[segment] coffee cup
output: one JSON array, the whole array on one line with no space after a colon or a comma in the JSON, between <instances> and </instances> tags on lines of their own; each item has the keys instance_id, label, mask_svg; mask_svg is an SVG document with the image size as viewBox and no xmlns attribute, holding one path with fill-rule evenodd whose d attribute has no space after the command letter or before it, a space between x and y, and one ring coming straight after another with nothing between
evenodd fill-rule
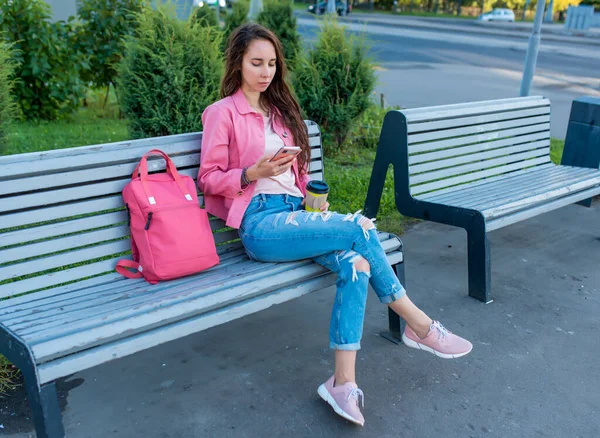
<instances>
[{"instance_id":1,"label":"coffee cup","mask_svg":"<svg viewBox=\"0 0 600 438\"><path fill-rule=\"evenodd\" d=\"M329 187L327 183L323 181L313 180L308 183L306 187L305 210L311 212L317 212L321 211L321 206L327 201L327 197L329 192Z\"/></svg>"}]
</instances>

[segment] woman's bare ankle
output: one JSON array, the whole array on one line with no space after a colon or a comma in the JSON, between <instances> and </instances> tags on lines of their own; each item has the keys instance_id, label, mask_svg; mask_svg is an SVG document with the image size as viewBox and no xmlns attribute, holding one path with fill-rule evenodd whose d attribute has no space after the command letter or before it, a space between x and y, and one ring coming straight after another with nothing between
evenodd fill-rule
<instances>
[{"instance_id":1,"label":"woman's bare ankle","mask_svg":"<svg viewBox=\"0 0 600 438\"><path fill-rule=\"evenodd\" d=\"M355 384L355 378L348 376L344 374L337 374L336 372L334 379L334 387L341 386L348 382L354 382Z\"/></svg>"}]
</instances>

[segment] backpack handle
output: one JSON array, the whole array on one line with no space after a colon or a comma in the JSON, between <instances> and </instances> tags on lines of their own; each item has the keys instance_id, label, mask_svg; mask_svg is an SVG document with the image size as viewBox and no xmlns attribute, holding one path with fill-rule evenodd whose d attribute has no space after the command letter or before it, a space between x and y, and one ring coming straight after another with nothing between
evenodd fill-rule
<instances>
[{"instance_id":1,"label":"backpack handle","mask_svg":"<svg viewBox=\"0 0 600 438\"><path fill-rule=\"evenodd\" d=\"M168 155L162 151L157 149L152 149L144 154L138 164L135 168L132 174L132 179L142 175L142 173L148 174L147 161L147 157L154 155L159 155L165 160L167 173L171 174L175 180L176 179L175 175L179 176L178 172L176 167Z\"/></svg>"},{"instance_id":2,"label":"backpack handle","mask_svg":"<svg viewBox=\"0 0 600 438\"><path fill-rule=\"evenodd\" d=\"M136 167L132 175L132 179L134 179L139 175L142 186L150 204L153 205L157 202L150 192L148 182L148 172L147 157L151 155L160 155L165 160L166 164L167 173L170 174L176 183L184 197L189 201L193 201L193 198L185 186L175 165L167 154L157 149L152 149L144 154L141 159L139 164Z\"/></svg>"}]
</instances>

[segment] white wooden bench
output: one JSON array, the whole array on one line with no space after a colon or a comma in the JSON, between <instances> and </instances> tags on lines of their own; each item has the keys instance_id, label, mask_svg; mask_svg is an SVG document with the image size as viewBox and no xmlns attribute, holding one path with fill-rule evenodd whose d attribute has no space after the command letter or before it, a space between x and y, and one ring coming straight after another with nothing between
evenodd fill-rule
<instances>
[{"instance_id":1,"label":"white wooden bench","mask_svg":"<svg viewBox=\"0 0 600 438\"><path fill-rule=\"evenodd\" d=\"M393 111L386 115L380 138L364 213L370 217L376 215L388 166L394 165L395 199L398 211L406 216L462 227L468 233L468 255L469 295L485 302L491 301L490 270L490 251L487 232L503 227L570 204L586 200L600 193L600 173L597 162L589 168L553 164L550 159L550 101L541 97L516 98ZM579 155L565 149L566 156Z\"/></svg>"},{"instance_id":2,"label":"white wooden bench","mask_svg":"<svg viewBox=\"0 0 600 438\"><path fill-rule=\"evenodd\" d=\"M188 134L61 150L0 157L0 352L22 371L38 437L63 437L64 433L54 381L74 373L209 328L332 285L335 281L334 275L310 260L281 264L255 262L245 255L236 230L228 229L222 220L214 218L211 222L221 261L219 265L198 275L151 286L143 280L125 279L114 272L115 264L130 250L129 229L120 193L143 153L157 147L170 155L183 174L196 178L199 161L201 133ZM314 179L323 179L323 168L320 131L316 124L307 121L312 148L311 175ZM390 262L402 275L402 245L396 236L378 233ZM161 160L150 160L149 169L157 172L165 165ZM400 337L398 319L391 326L393 337Z\"/></svg>"}]
</instances>

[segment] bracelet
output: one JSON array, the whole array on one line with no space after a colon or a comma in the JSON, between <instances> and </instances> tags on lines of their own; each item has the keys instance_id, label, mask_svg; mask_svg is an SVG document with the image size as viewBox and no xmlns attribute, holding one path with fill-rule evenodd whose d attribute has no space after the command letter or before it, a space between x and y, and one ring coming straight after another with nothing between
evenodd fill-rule
<instances>
[{"instance_id":1,"label":"bracelet","mask_svg":"<svg viewBox=\"0 0 600 438\"><path fill-rule=\"evenodd\" d=\"M250 183L247 178L247 167L245 167L244 169L243 167L242 176L241 174L242 184L245 185L249 185Z\"/></svg>"}]
</instances>

